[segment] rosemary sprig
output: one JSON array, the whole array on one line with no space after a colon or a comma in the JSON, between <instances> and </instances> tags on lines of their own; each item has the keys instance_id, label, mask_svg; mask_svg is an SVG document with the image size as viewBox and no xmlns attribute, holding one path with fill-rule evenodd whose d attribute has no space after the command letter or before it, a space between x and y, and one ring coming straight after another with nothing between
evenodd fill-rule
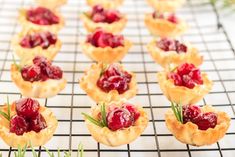
<instances>
[{"instance_id":1,"label":"rosemary sprig","mask_svg":"<svg viewBox=\"0 0 235 157\"><path fill-rule=\"evenodd\" d=\"M103 126L107 126L106 115L106 110L104 102L101 106L101 114Z\"/></svg>"},{"instance_id":2,"label":"rosemary sprig","mask_svg":"<svg viewBox=\"0 0 235 157\"><path fill-rule=\"evenodd\" d=\"M33 157L38 157L38 155L33 147L31 142L30 141L30 146L32 151Z\"/></svg>"},{"instance_id":3,"label":"rosemary sprig","mask_svg":"<svg viewBox=\"0 0 235 157\"><path fill-rule=\"evenodd\" d=\"M101 77L108 67L108 65L104 63L103 62L103 66L102 69L100 73L100 77Z\"/></svg>"},{"instance_id":4,"label":"rosemary sprig","mask_svg":"<svg viewBox=\"0 0 235 157\"><path fill-rule=\"evenodd\" d=\"M46 151L49 156L50 157L55 157L54 153L49 151L49 149L45 147L43 147Z\"/></svg>"},{"instance_id":5,"label":"rosemary sprig","mask_svg":"<svg viewBox=\"0 0 235 157\"><path fill-rule=\"evenodd\" d=\"M82 113L83 116L92 123L100 127L104 127L102 123L99 121L95 119L89 115L85 113Z\"/></svg>"},{"instance_id":6,"label":"rosemary sprig","mask_svg":"<svg viewBox=\"0 0 235 157\"><path fill-rule=\"evenodd\" d=\"M83 145L80 143L78 146L77 157L83 157L84 150L83 149ZM49 156L50 157L55 157L55 154L54 153L49 151L50 150L45 147L43 147L46 151ZM72 152L70 151L64 151L64 156L62 157L72 157ZM57 157L61 157L61 152L59 148L58 147L57 153Z\"/></svg>"},{"instance_id":7,"label":"rosemary sprig","mask_svg":"<svg viewBox=\"0 0 235 157\"><path fill-rule=\"evenodd\" d=\"M80 143L78 146L78 148L77 157L83 157L84 152L83 145Z\"/></svg>"},{"instance_id":8,"label":"rosemary sprig","mask_svg":"<svg viewBox=\"0 0 235 157\"><path fill-rule=\"evenodd\" d=\"M9 121L11 120L10 109L9 97L7 95L7 113L4 112L0 110L0 115L1 115L6 119Z\"/></svg>"},{"instance_id":9,"label":"rosemary sprig","mask_svg":"<svg viewBox=\"0 0 235 157\"><path fill-rule=\"evenodd\" d=\"M173 111L175 116L179 122L183 123L183 114L182 105L180 104L176 104L178 103L171 102L171 107Z\"/></svg>"},{"instance_id":10,"label":"rosemary sprig","mask_svg":"<svg viewBox=\"0 0 235 157\"><path fill-rule=\"evenodd\" d=\"M16 66L19 71L21 70L21 66L18 64L16 62L14 55L12 55L13 60L13 64Z\"/></svg>"},{"instance_id":11,"label":"rosemary sprig","mask_svg":"<svg viewBox=\"0 0 235 157\"><path fill-rule=\"evenodd\" d=\"M25 157L26 150L27 146L25 145L23 149L19 146L18 147L18 151L16 152L14 152L14 156L17 157Z\"/></svg>"},{"instance_id":12,"label":"rosemary sprig","mask_svg":"<svg viewBox=\"0 0 235 157\"><path fill-rule=\"evenodd\" d=\"M86 12L81 13L83 14L89 18L91 18L90 14Z\"/></svg>"},{"instance_id":13,"label":"rosemary sprig","mask_svg":"<svg viewBox=\"0 0 235 157\"><path fill-rule=\"evenodd\" d=\"M2 153L0 153L0 157L2 157Z\"/></svg>"},{"instance_id":14,"label":"rosemary sprig","mask_svg":"<svg viewBox=\"0 0 235 157\"><path fill-rule=\"evenodd\" d=\"M82 113L83 116L92 123L100 127L107 127L106 117L106 113L105 104L104 102L101 106L101 120L99 121L95 119L89 115L85 113Z\"/></svg>"}]
</instances>

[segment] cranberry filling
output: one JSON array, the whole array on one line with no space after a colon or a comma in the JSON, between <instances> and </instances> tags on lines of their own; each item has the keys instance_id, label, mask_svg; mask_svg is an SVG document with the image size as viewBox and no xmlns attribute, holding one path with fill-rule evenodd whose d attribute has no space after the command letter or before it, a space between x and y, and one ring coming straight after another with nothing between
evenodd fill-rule
<instances>
[{"instance_id":1,"label":"cranberry filling","mask_svg":"<svg viewBox=\"0 0 235 157\"><path fill-rule=\"evenodd\" d=\"M214 128L217 124L217 114L212 112L202 113L200 108L197 106L193 105L183 106L183 123L191 122L197 125L200 130L206 130L210 128Z\"/></svg>"},{"instance_id":2,"label":"cranberry filling","mask_svg":"<svg viewBox=\"0 0 235 157\"><path fill-rule=\"evenodd\" d=\"M87 42L92 44L93 46L98 47L104 48L106 47L110 47L115 48L120 46L124 46L124 37L121 35L114 35L111 33L106 32L100 29L97 29L93 34L89 35L88 34L87 41Z\"/></svg>"},{"instance_id":3,"label":"cranberry filling","mask_svg":"<svg viewBox=\"0 0 235 157\"><path fill-rule=\"evenodd\" d=\"M173 13L172 13L168 15L161 13L160 13L156 11L152 14L153 18L158 19L165 19L172 23L177 24L179 21L175 14Z\"/></svg>"},{"instance_id":4,"label":"cranberry filling","mask_svg":"<svg viewBox=\"0 0 235 157\"><path fill-rule=\"evenodd\" d=\"M131 81L132 76L127 72L126 71L122 71L117 65L113 64L111 64L103 73L99 79L98 78L97 85L98 87L105 92L108 92L112 90L117 90L119 94L122 94L129 89L129 84Z\"/></svg>"},{"instance_id":5,"label":"cranberry filling","mask_svg":"<svg viewBox=\"0 0 235 157\"><path fill-rule=\"evenodd\" d=\"M10 131L11 133L15 133L17 135L23 135L26 131L27 133L28 127L28 125L26 121L23 117L16 115L13 117L12 118L10 122Z\"/></svg>"},{"instance_id":6,"label":"cranberry filling","mask_svg":"<svg viewBox=\"0 0 235 157\"><path fill-rule=\"evenodd\" d=\"M120 20L121 19L121 15L119 11L115 10L110 10L104 9L102 6L98 5L97 5L92 8L91 17L92 21L93 21L97 23L101 22L106 23L112 23Z\"/></svg>"},{"instance_id":7,"label":"cranberry filling","mask_svg":"<svg viewBox=\"0 0 235 157\"><path fill-rule=\"evenodd\" d=\"M26 132L34 131L36 132L40 132L41 130L46 128L47 126L46 122L44 118L39 112L40 105L39 102L30 98L23 98L15 102L16 107L16 111L17 115L14 116L10 121L10 131L11 133L15 133L17 135L22 135Z\"/></svg>"},{"instance_id":8,"label":"cranberry filling","mask_svg":"<svg viewBox=\"0 0 235 157\"><path fill-rule=\"evenodd\" d=\"M56 35L49 32L41 32L43 33L38 33L26 35L20 42L20 45L25 48L33 48L39 46L40 46L44 49L47 49L50 45L54 45L57 41L57 39Z\"/></svg>"},{"instance_id":9,"label":"cranberry filling","mask_svg":"<svg viewBox=\"0 0 235 157\"><path fill-rule=\"evenodd\" d=\"M197 84L199 85L203 84L203 81L200 70L193 65L194 64L185 63L177 67L177 72L172 72L168 74L168 79L173 79L175 85L178 86L184 86L190 89L193 89Z\"/></svg>"},{"instance_id":10,"label":"cranberry filling","mask_svg":"<svg viewBox=\"0 0 235 157\"><path fill-rule=\"evenodd\" d=\"M59 22L59 17L56 15L50 10L46 8L40 7L35 7L37 8L33 8L27 11L26 16L27 20L35 24L42 25L49 25L58 24Z\"/></svg>"},{"instance_id":11,"label":"cranberry filling","mask_svg":"<svg viewBox=\"0 0 235 157\"><path fill-rule=\"evenodd\" d=\"M27 81L31 82L38 81L45 81L49 79L55 79L57 80L62 78L63 77L63 73L61 69L57 66L55 66L51 65L51 62L46 59L47 58L40 56L38 56L33 59L33 65L26 66L22 67L21 71L21 75L24 80Z\"/></svg>"},{"instance_id":12,"label":"cranberry filling","mask_svg":"<svg viewBox=\"0 0 235 157\"><path fill-rule=\"evenodd\" d=\"M23 98L15 102L17 115L18 115L27 119L32 118L33 116L33 118L37 116L39 111L40 105L38 102L38 101L28 98Z\"/></svg>"},{"instance_id":13,"label":"cranberry filling","mask_svg":"<svg viewBox=\"0 0 235 157\"><path fill-rule=\"evenodd\" d=\"M187 51L187 46L181 43L177 40L167 38L163 38L161 39L157 42L157 46L164 51L176 51L178 53L186 53Z\"/></svg>"},{"instance_id":14,"label":"cranberry filling","mask_svg":"<svg viewBox=\"0 0 235 157\"><path fill-rule=\"evenodd\" d=\"M109 108L109 110L106 117L108 128L113 131L115 131L121 129L127 128L133 125L135 121L139 118L140 114L136 107L134 105L130 104L123 104L120 108L118 107L113 107Z\"/></svg>"}]
</instances>

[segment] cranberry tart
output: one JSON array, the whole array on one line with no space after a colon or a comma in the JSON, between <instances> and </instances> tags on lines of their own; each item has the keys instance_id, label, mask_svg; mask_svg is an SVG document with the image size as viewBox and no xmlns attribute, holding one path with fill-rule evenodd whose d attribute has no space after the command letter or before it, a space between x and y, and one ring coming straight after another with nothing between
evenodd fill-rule
<instances>
[{"instance_id":1,"label":"cranberry tart","mask_svg":"<svg viewBox=\"0 0 235 157\"><path fill-rule=\"evenodd\" d=\"M122 59L128 51L132 45L132 43L128 40L126 38L125 40L123 35L115 35L111 33L105 32L105 31L101 29L97 29L95 32L87 36L87 37L86 41L81 44L82 51L93 60L100 62L109 63L117 62L121 60L123 60Z\"/></svg>"},{"instance_id":2,"label":"cranberry tart","mask_svg":"<svg viewBox=\"0 0 235 157\"><path fill-rule=\"evenodd\" d=\"M199 69L192 64L188 63L184 63L170 71L165 71L157 73L157 76L160 87L166 97L171 101L176 103L185 105L188 104L194 104L199 101L204 97L204 95L208 94L209 92L212 88L213 83L212 82L208 77L206 73L201 73L200 69Z\"/></svg>"},{"instance_id":3,"label":"cranberry tart","mask_svg":"<svg viewBox=\"0 0 235 157\"><path fill-rule=\"evenodd\" d=\"M66 80L63 76L63 72L60 67L51 64L51 62L44 57L40 56L36 56L33 60L33 62L34 63L21 66L14 64L12 64L11 69L11 76L12 80L20 90L22 95L24 96L38 98L45 98L52 97L58 94L59 92L65 88L67 82Z\"/></svg>"},{"instance_id":4,"label":"cranberry tart","mask_svg":"<svg viewBox=\"0 0 235 157\"><path fill-rule=\"evenodd\" d=\"M173 13L161 13L157 11L153 12L155 13L145 15L145 24L150 32L154 35L156 35L162 37L174 37L178 36L182 34L186 31L188 26L187 25L184 21L180 19Z\"/></svg>"},{"instance_id":5,"label":"cranberry tart","mask_svg":"<svg viewBox=\"0 0 235 157\"><path fill-rule=\"evenodd\" d=\"M159 11L160 12L174 12L179 8L185 3L185 0L147 0L148 4L154 8L154 9Z\"/></svg>"},{"instance_id":6,"label":"cranberry tart","mask_svg":"<svg viewBox=\"0 0 235 157\"><path fill-rule=\"evenodd\" d=\"M147 126L148 124L148 118L147 114L142 107L130 103L123 99L118 101L113 101L107 104L101 103L98 105L93 107L91 111L91 115L83 113L85 120L85 122L92 136L96 141L109 146L118 146L130 143L140 136Z\"/></svg>"},{"instance_id":7,"label":"cranberry tart","mask_svg":"<svg viewBox=\"0 0 235 157\"><path fill-rule=\"evenodd\" d=\"M147 46L147 48L153 59L159 64L163 67L166 68L170 66L171 65L177 65L181 64L185 62L191 63L197 66L201 65L203 61L203 57L201 56L196 48L189 43L182 43L179 41L175 39L167 38L159 38L161 39L151 41Z\"/></svg>"},{"instance_id":8,"label":"cranberry tart","mask_svg":"<svg viewBox=\"0 0 235 157\"><path fill-rule=\"evenodd\" d=\"M122 4L124 0L98 0L100 1L94 0L86 0L88 5L92 7L96 5L100 5L104 7L105 8L116 8Z\"/></svg>"},{"instance_id":9,"label":"cranberry tart","mask_svg":"<svg viewBox=\"0 0 235 157\"><path fill-rule=\"evenodd\" d=\"M30 146L30 142L33 147L34 147L43 145L49 141L53 135L57 127L58 123L54 115L51 110L45 107L41 106L38 101L30 98L22 98L10 105L9 102L0 108L4 115L2 113L0 116L0 136L9 146L14 147L19 147Z\"/></svg>"},{"instance_id":10,"label":"cranberry tart","mask_svg":"<svg viewBox=\"0 0 235 157\"><path fill-rule=\"evenodd\" d=\"M136 78L135 74L125 70L123 66L117 63L109 64L99 63L97 64L92 64L89 70L85 72L85 74L80 80L80 85L81 87L94 101L99 102L103 101L103 102L115 100L119 100L120 98L124 98L128 99L131 98L136 95L137 91L137 87Z\"/></svg>"},{"instance_id":11,"label":"cranberry tart","mask_svg":"<svg viewBox=\"0 0 235 157\"><path fill-rule=\"evenodd\" d=\"M88 32L94 32L97 28L101 28L107 31L107 32L116 33L121 32L124 28L126 24L127 20L126 16L122 14L117 10L111 9L106 9L101 6L101 5L97 5L92 8L92 11L86 12L82 14L81 15L81 19L83 22L85 27Z\"/></svg>"},{"instance_id":12,"label":"cranberry tart","mask_svg":"<svg viewBox=\"0 0 235 157\"><path fill-rule=\"evenodd\" d=\"M12 41L12 46L16 55L23 61L26 60L31 60L36 56L38 55L46 57L49 60L53 60L53 59L61 48L62 44L60 40L58 38L56 34L51 33L47 31L37 31L30 29L32 30L23 31L14 37Z\"/></svg>"},{"instance_id":13,"label":"cranberry tart","mask_svg":"<svg viewBox=\"0 0 235 157\"><path fill-rule=\"evenodd\" d=\"M42 6L46 8L55 9L67 3L67 0L35 0L38 5L41 6Z\"/></svg>"},{"instance_id":14,"label":"cranberry tart","mask_svg":"<svg viewBox=\"0 0 235 157\"><path fill-rule=\"evenodd\" d=\"M58 32L64 25L64 19L62 16L62 15L55 11L42 7L33 7L35 8L23 9L20 10L19 21L23 27L25 29L29 29L40 30L49 31L53 33L58 33Z\"/></svg>"},{"instance_id":15,"label":"cranberry tart","mask_svg":"<svg viewBox=\"0 0 235 157\"><path fill-rule=\"evenodd\" d=\"M219 111L213 108L212 106L206 105L201 108L199 106L193 105L180 106L180 105L172 103L172 110L167 111L165 115L165 117L166 125L170 132L180 141L186 144L188 144L196 146L201 146L214 144L224 136L230 125L230 119L228 115L224 112Z\"/></svg>"}]
</instances>

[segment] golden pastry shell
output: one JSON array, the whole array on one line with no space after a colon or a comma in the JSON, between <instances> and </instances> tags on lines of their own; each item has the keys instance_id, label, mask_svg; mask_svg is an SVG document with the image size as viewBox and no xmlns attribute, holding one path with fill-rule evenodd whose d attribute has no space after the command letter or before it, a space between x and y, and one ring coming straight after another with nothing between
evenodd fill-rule
<instances>
[{"instance_id":1,"label":"golden pastry shell","mask_svg":"<svg viewBox=\"0 0 235 157\"><path fill-rule=\"evenodd\" d=\"M165 114L165 117L166 125L169 130L177 139L183 143L192 145L197 146L201 146L214 144L224 136L230 125L230 119L228 115L224 112L219 111L215 110L212 106L207 105L202 107L202 111L205 113L206 112L212 112L216 113L218 117L217 124L215 128L210 128L206 130L199 130L197 125L191 122L188 122L185 124L180 123L176 118L174 114L171 109Z\"/></svg>"},{"instance_id":2,"label":"golden pastry shell","mask_svg":"<svg viewBox=\"0 0 235 157\"><path fill-rule=\"evenodd\" d=\"M83 52L89 57L93 60L98 62L109 63L117 62L122 60L132 45L132 44L129 40L125 39L124 41L124 45L123 46L119 46L115 48L109 47L102 48L100 47L96 47L91 44L87 42L85 42L81 43L81 47Z\"/></svg>"},{"instance_id":3,"label":"golden pastry shell","mask_svg":"<svg viewBox=\"0 0 235 157\"><path fill-rule=\"evenodd\" d=\"M185 105L190 104L194 104L203 99L204 95L208 94L211 89L212 89L213 83L208 77L206 73L201 73L203 81L203 84L201 85L197 85L192 89L182 86L176 86L174 85L174 81L171 79L167 79L167 72L158 72L157 75L159 85L163 93L168 99L170 101L180 104Z\"/></svg>"},{"instance_id":4,"label":"golden pastry shell","mask_svg":"<svg viewBox=\"0 0 235 157\"><path fill-rule=\"evenodd\" d=\"M62 44L59 38L57 36L57 40L55 44L54 45L50 45L47 49L44 49L40 46L39 46L32 48L25 48L20 45L21 40L27 35L37 33L42 31L36 30L31 30L33 29L25 31L26 30L24 30L19 33L20 34L15 35L15 36L12 40L12 45L14 53L18 56L23 63L24 63L24 61L32 60L35 56L43 56L47 58L49 60L53 60L53 59L61 48Z\"/></svg>"},{"instance_id":5,"label":"golden pastry shell","mask_svg":"<svg viewBox=\"0 0 235 157\"><path fill-rule=\"evenodd\" d=\"M55 9L67 3L67 0L45 0L47 1L43 0L35 0L38 5L41 6L51 9Z\"/></svg>"},{"instance_id":6,"label":"golden pastry shell","mask_svg":"<svg viewBox=\"0 0 235 157\"><path fill-rule=\"evenodd\" d=\"M116 8L122 4L124 0L111 0L113 1L107 0L98 0L100 1L94 0L86 0L87 2L87 6L88 4L91 8L92 7L96 5L101 5L105 8L109 9L112 8Z\"/></svg>"},{"instance_id":7,"label":"golden pastry shell","mask_svg":"<svg viewBox=\"0 0 235 157\"><path fill-rule=\"evenodd\" d=\"M122 17L119 21L115 21L115 22L108 24L110 23L101 23L103 22L97 23L92 21L88 16L83 13L80 17L84 24L84 26L88 32L94 32L97 28L101 28L107 32L113 33L117 33L121 32L124 28L127 22L127 19L125 15L122 15ZM85 13L88 14L90 13Z\"/></svg>"},{"instance_id":8,"label":"golden pastry shell","mask_svg":"<svg viewBox=\"0 0 235 157\"><path fill-rule=\"evenodd\" d=\"M100 74L105 65L104 63L99 63L95 64L96 63L92 64L90 68L86 71L84 75L80 80L80 86L87 94L90 97L96 102L101 102L101 101L105 102L116 101L122 98L130 99L136 95L138 90L137 89L136 76L134 73L130 72L128 72L132 77L131 81L129 84L129 89L125 92L123 94L119 94L117 90L112 90L107 93L103 91L96 85L97 81L100 77ZM120 70L125 70L123 66L121 64L115 63L117 65L122 69Z\"/></svg>"},{"instance_id":9,"label":"golden pastry shell","mask_svg":"<svg viewBox=\"0 0 235 157\"><path fill-rule=\"evenodd\" d=\"M65 88L67 82L65 78L64 77L58 80L49 79L45 81L38 81L32 82L26 81L22 78L21 73L16 65L12 64L11 67L11 78L12 80L16 85L19 89L22 95L24 96L36 98L47 98L52 97L56 95L62 90Z\"/></svg>"},{"instance_id":10,"label":"golden pastry shell","mask_svg":"<svg viewBox=\"0 0 235 157\"><path fill-rule=\"evenodd\" d=\"M157 47L157 43L156 40L152 40L147 46L147 49L150 54L156 63L160 64L163 68L167 68L171 65L176 66L181 64L185 62L195 64L193 65L198 66L202 64L203 60L203 56L200 55L198 51L194 46L189 43L185 43L185 44L187 47L187 52L185 53L180 53L180 54L175 51L170 51L166 52Z\"/></svg>"},{"instance_id":11,"label":"golden pastry shell","mask_svg":"<svg viewBox=\"0 0 235 157\"><path fill-rule=\"evenodd\" d=\"M145 24L150 32L154 35L156 35L162 37L174 37L182 35L187 29L188 27L186 23L182 20L178 20L180 21L176 24L168 21L169 20L163 19L154 19L152 15L153 14L146 14L145 17Z\"/></svg>"},{"instance_id":12,"label":"golden pastry shell","mask_svg":"<svg viewBox=\"0 0 235 157\"><path fill-rule=\"evenodd\" d=\"M156 10L160 12L174 12L179 8L185 3L185 0L147 0L148 4L154 8Z\"/></svg>"},{"instance_id":13,"label":"golden pastry shell","mask_svg":"<svg viewBox=\"0 0 235 157\"><path fill-rule=\"evenodd\" d=\"M32 131L25 133L21 136L19 136L14 133L10 133L9 128L9 121L7 120L2 116L0 116L0 136L6 144L17 149L19 145L22 148L27 145L28 147L30 143L31 143L33 147L40 146L41 146L47 143L52 137L58 125L58 121L57 121L55 116L51 110L45 107L41 106L39 112L41 113L45 120L47 125L47 128L44 129L37 133L33 131ZM16 115L15 106L15 104L11 104L13 105L10 105L11 111L11 116ZM2 111L7 112L7 105L5 105L1 107L1 109Z\"/></svg>"},{"instance_id":14,"label":"golden pastry shell","mask_svg":"<svg viewBox=\"0 0 235 157\"><path fill-rule=\"evenodd\" d=\"M25 30L31 29L45 31L49 31L56 34L64 27L65 23L63 16L58 12L54 11L53 11L55 15L59 17L60 21L58 24L48 25L41 25L35 24L29 21L28 21L26 17L27 9L20 9L19 14L19 15L18 19L20 23Z\"/></svg>"},{"instance_id":15,"label":"golden pastry shell","mask_svg":"<svg viewBox=\"0 0 235 157\"><path fill-rule=\"evenodd\" d=\"M85 119L85 123L86 123L88 129L92 136L96 141L108 146L112 146L113 147L131 143L133 141L140 136L147 126L148 124L148 118L147 114L141 106L135 105L140 113L140 117L135 121L134 125L128 128L121 130L113 131L106 127L104 127L102 128L90 122L89 120ZM97 115L100 111L100 105L96 106L94 106L91 111L91 115L94 117L98 116ZM114 104L118 106L121 106L127 100L123 99L116 102L110 102L110 103L106 105L106 108L110 105Z\"/></svg>"}]
</instances>

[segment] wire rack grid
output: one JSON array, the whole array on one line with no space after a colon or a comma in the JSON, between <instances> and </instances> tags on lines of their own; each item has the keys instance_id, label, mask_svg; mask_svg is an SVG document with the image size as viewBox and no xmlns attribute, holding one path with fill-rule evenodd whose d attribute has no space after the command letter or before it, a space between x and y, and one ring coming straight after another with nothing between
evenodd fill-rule
<instances>
[{"instance_id":1,"label":"wire rack grid","mask_svg":"<svg viewBox=\"0 0 235 157\"><path fill-rule=\"evenodd\" d=\"M210 77L214 82L213 90L199 103L201 105L210 104L219 109L228 113L232 117L231 126L224 138L217 143L210 146L200 147L195 147L183 144L176 140L167 129L164 122L164 113L170 108L169 103L159 88L156 77L156 73L161 70L160 66L155 64L146 50L146 44L153 38L148 32L144 24L144 14L153 10L148 6L144 0L126 0L120 10L128 15L128 24L123 33L126 37L133 41L134 45L122 62L125 67L137 74L139 93L129 101L142 104L148 113L150 119L149 124L145 132L135 141L131 144L113 148L105 146L94 141L87 130L80 112L89 112L90 106L96 104L79 88L78 81L85 71L93 62L86 57L81 51L79 45L80 41L85 39L85 31L79 18L79 14L88 9L84 0L70 0L67 5L62 8L62 13L66 19L66 27L61 31L59 36L63 43L62 48L53 62L62 67L68 82L66 89L56 96L49 99L39 99L40 103L52 109L59 121L59 125L57 130L53 137L45 146L51 151L56 151L58 147L63 151L72 150L74 154L77 149L78 144L82 142L85 149L85 156L120 157L168 157L172 156L177 157L212 157L233 157L235 152L235 116L234 108L235 98L235 56L234 49L223 26L217 17L217 12L215 8L209 4L207 0L188 0L186 5L182 9L178 11L179 15L186 20L190 27L189 31L185 35L180 38L184 41L190 41L196 46L204 57L205 61L201 68L208 73ZM10 66L13 61L12 58L11 39L21 28L17 22L18 10L20 8L33 5L33 1L15 0L0 0L0 102L2 105L6 100L6 95L8 95L11 101L19 99L21 95L16 87L12 82L10 76ZM14 149L10 148L0 139L0 151L5 156L13 156ZM44 157L46 153L44 147L40 147L35 150L38 151L40 156ZM30 151L27 151L26 156L32 156ZM221 29L216 29L218 25Z\"/></svg>"}]
</instances>

